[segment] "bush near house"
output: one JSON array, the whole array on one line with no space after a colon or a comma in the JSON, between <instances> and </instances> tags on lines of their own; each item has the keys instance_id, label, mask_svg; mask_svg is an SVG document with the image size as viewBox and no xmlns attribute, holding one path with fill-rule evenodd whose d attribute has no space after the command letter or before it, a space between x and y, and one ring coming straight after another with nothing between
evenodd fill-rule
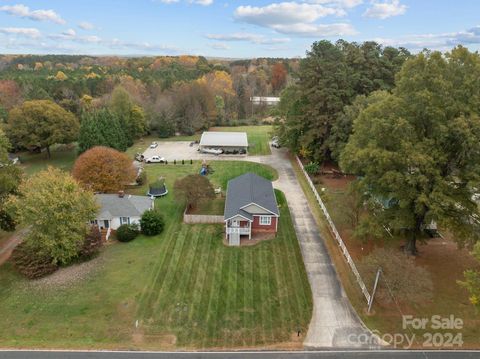
<instances>
[{"instance_id":1,"label":"bush near house","mask_svg":"<svg viewBox=\"0 0 480 359\"><path fill-rule=\"evenodd\" d=\"M133 240L138 236L139 232L138 226L135 224L124 224L117 228L116 234L118 241L123 242L129 242Z\"/></svg>"},{"instance_id":2,"label":"bush near house","mask_svg":"<svg viewBox=\"0 0 480 359\"><path fill-rule=\"evenodd\" d=\"M99 230L98 226L91 226L90 230L87 234L83 243L79 250L79 258L86 260L90 259L96 255L99 251L103 244L100 230Z\"/></svg>"},{"instance_id":3,"label":"bush near house","mask_svg":"<svg viewBox=\"0 0 480 359\"><path fill-rule=\"evenodd\" d=\"M54 272L58 269L58 265L54 264L52 258L41 254L24 242L20 244L13 250L11 258L14 266L19 273L30 279L36 279L50 274Z\"/></svg>"},{"instance_id":4,"label":"bush near house","mask_svg":"<svg viewBox=\"0 0 480 359\"><path fill-rule=\"evenodd\" d=\"M160 234L163 231L165 224L164 218L160 212L153 210L149 210L144 213L141 218L140 224L142 233L148 236L152 236Z\"/></svg>"}]
</instances>

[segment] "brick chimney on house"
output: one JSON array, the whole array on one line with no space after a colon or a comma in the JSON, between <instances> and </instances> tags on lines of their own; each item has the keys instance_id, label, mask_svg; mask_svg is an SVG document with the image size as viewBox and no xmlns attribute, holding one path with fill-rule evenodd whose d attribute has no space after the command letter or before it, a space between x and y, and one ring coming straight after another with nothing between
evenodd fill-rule
<instances>
[{"instance_id":1,"label":"brick chimney on house","mask_svg":"<svg viewBox=\"0 0 480 359\"><path fill-rule=\"evenodd\" d=\"M120 198L124 198L125 194L126 193L122 190L118 191L118 197Z\"/></svg>"}]
</instances>

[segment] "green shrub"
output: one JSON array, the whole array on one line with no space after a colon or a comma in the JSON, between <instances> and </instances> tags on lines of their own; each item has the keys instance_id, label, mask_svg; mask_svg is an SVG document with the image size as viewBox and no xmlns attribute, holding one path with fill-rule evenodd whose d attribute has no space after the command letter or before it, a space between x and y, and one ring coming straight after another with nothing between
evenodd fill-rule
<instances>
[{"instance_id":1,"label":"green shrub","mask_svg":"<svg viewBox=\"0 0 480 359\"><path fill-rule=\"evenodd\" d=\"M53 263L53 258L39 254L37 250L27 245L26 242L22 242L13 250L11 258L14 266L18 272L30 279L34 279L46 276L54 272L58 269L57 265Z\"/></svg>"},{"instance_id":2,"label":"green shrub","mask_svg":"<svg viewBox=\"0 0 480 359\"><path fill-rule=\"evenodd\" d=\"M116 232L117 239L121 242L129 242L136 238L138 236L139 232L138 225L136 224L124 224L119 227L118 228Z\"/></svg>"},{"instance_id":3,"label":"green shrub","mask_svg":"<svg viewBox=\"0 0 480 359\"><path fill-rule=\"evenodd\" d=\"M137 185L141 186L147 183L147 174L145 170L142 170L137 177L136 180Z\"/></svg>"},{"instance_id":4,"label":"green shrub","mask_svg":"<svg viewBox=\"0 0 480 359\"><path fill-rule=\"evenodd\" d=\"M152 236L160 234L163 231L165 224L163 216L157 211L153 210L149 210L144 213L141 218L140 224L142 233L149 236Z\"/></svg>"},{"instance_id":5,"label":"green shrub","mask_svg":"<svg viewBox=\"0 0 480 359\"><path fill-rule=\"evenodd\" d=\"M315 162L311 162L304 166L305 171L310 174L316 174L319 172L320 168L319 164Z\"/></svg>"},{"instance_id":6,"label":"green shrub","mask_svg":"<svg viewBox=\"0 0 480 359\"><path fill-rule=\"evenodd\" d=\"M100 230L99 230L98 226L92 225L86 236L82 245L79 250L79 258L82 260L87 260L93 258L99 251L103 244Z\"/></svg>"}]
</instances>

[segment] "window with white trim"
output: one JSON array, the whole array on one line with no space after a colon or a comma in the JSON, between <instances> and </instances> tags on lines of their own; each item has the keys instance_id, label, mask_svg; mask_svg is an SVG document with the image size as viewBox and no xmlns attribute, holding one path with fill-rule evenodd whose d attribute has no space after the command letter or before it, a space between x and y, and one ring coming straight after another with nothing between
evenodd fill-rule
<instances>
[{"instance_id":1,"label":"window with white trim","mask_svg":"<svg viewBox=\"0 0 480 359\"><path fill-rule=\"evenodd\" d=\"M260 216L259 219L259 224L262 225L271 225L271 216Z\"/></svg>"},{"instance_id":2,"label":"window with white trim","mask_svg":"<svg viewBox=\"0 0 480 359\"><path fill-rule=\"evenodd\" d=\"M130 218L128 217L120 217L120 223L123 224L130 224Z\"/></svg>"}]
</instances>

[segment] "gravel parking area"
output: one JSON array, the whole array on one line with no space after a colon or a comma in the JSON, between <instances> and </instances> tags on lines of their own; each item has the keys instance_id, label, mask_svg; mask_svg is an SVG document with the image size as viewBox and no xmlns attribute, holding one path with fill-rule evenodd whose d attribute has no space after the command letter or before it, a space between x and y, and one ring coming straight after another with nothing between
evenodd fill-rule
<instances>
[{"instance_id":1,"label":"gravel parking area","mask_svg":"<svg viewBox=\"0 0 480 359\"><path fill-rule=\"evenodd\" d=\"M158 145L155 149L147 148L143 154L147 158L154 156L164 157L169 162L174 160L181 161L182 159L187 161L191 160L199 160L206 159L210 160L219 159L238 159L247 156L245 155L216 155L200 153L198 150L198 144L190 145L191 142L185 141L157 141Z\"/></svg>"}]
</instances>

